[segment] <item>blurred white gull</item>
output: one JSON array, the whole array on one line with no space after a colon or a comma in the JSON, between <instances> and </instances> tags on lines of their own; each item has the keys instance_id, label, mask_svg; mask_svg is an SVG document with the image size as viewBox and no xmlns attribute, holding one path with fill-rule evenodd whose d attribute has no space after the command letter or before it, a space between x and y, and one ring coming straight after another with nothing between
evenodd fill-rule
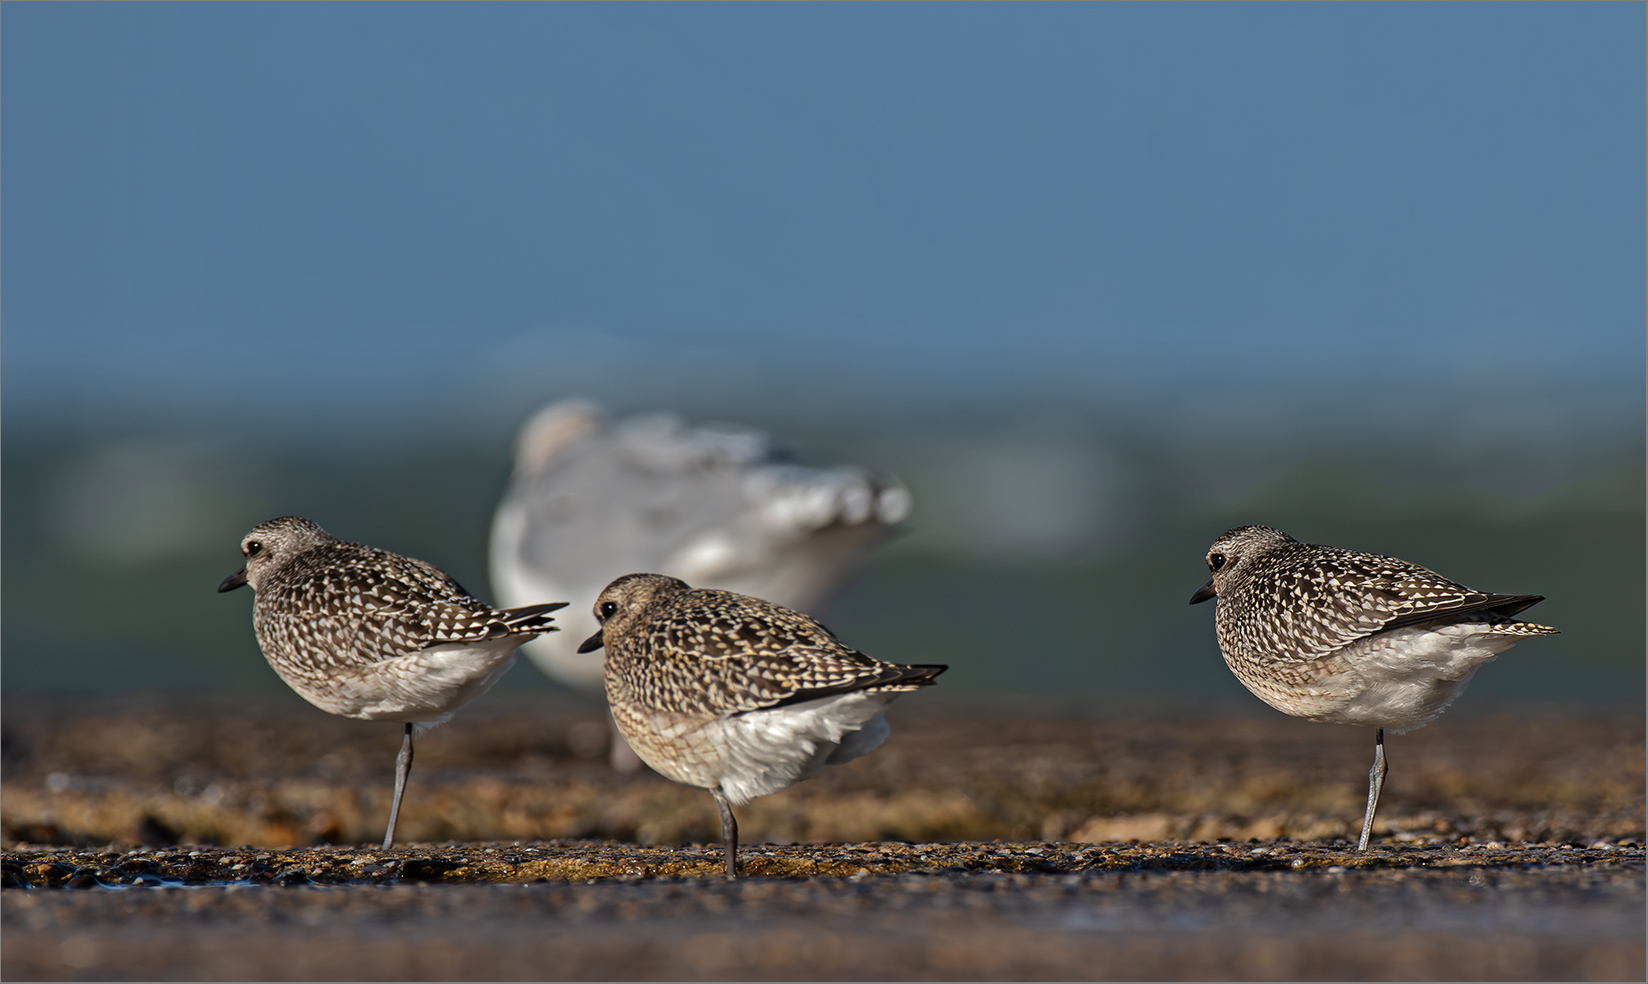
<instances>
[{"instance_id":1,"label":"blurred white gull","mask_svg":"<svg viewBox=\"0 0 1648 984\"><path fill-rule=\"evenodd\" d=\"M513 476L493 521L490 560L494 592L504 608L553 598L573 602L559 617L563 631L538 637L521 649L548 677L588 693L603 693L603 653L577 654L577 643L600 628L590 609L599 592L617 576L639 572L667 574L701 587L734 590L818 617L874 548L889 539L911 509L910 493L894 479L851 467L818 469L789 464L767 436L756 431L713 426L690 426L672 414L644 415L609 424L597 405L567 400L544 407L525 424L518 436ZM615 763L628 751L615 748Z\"/></svg>"}]
</instances>

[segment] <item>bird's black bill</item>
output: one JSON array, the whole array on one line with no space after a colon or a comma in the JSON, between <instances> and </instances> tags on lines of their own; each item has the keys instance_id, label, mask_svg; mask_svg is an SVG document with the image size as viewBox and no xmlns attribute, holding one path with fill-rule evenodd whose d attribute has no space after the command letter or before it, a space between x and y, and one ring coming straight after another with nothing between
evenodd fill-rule
<instances>
[{"instance_id":1,"label":"bird's black bill","mask_svg":"<svg viewBox=\"0 0 1648 984\"><path fill-rule=\"evenodd\" d=\"M579 645L577 653L587 653L603 647L604 643L602 631L598 631Z\"/></svg>"},{"instance_id":2,"label":"bird's black bill","mask_svg":"<svg viewBox=\"0 0 1648 984\"><path fill-rule=\"evenodd\" d=\"M1201 603L1216 597L1216 591L1212 580L1210 579L1208 583L1195 592L1190 599L1189 604L1193 605Z\"/></svg>"},{"instance_id":3,"label":"bird's black bill","mask_svg":"<svg viewBox=\"0 0 1648 984\"><path fill-rule=\"evenodd\" d=\"M246 569L243 568L224 579L219 585L216 590L220 593L230 591L246 585L248 583Z\"/></svg>"}]
</instances>

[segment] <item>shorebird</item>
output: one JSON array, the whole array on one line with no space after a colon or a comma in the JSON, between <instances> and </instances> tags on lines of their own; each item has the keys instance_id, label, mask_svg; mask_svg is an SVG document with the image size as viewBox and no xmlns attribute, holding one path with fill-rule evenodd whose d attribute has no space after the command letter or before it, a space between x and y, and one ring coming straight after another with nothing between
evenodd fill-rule
<instances>
[{"instance_id":1,"label":"shorebird","mask_svg":"<svg viewBox=\"0 0 1648 984\"><path fill-rule=\"evenodd\" d=\"M596 405L572 399L543 408L521 428L512 478L494 518L490 554L493 589L503 604L526 604L541 598L592 598L614 577L633 570L658 571L700 585L753 595L818 617L873 550L891 537L910 511L911 496L896 480L858 468L815 469L792 464L765 434L742 428L688 425L672 414L642 415L610 424ZM576 642L599 625L581 610L562 615L565 632L527 642L522 651L549 677L574 689L597 695L604 688L601 656L576 652ZM614 765L625 769L639 766L620 738L612 744Z\"/></svg>"},{"instance_id":2,"label":"shorebird","mask_svg":"<svg viewBox=\"0 0 1648 984\"><path fill-rule=\"evenodd\" d=\"M1230 529L1213 542L1206 557L1212 578L1189 599L1192 605L1217 597L1216 630L1225 663L1251 692L1282 713L1312 721L1376 727L1375 754L1358 850L1366 850L1387 767L1384 744L1385 729L1399 734L1431 722L1461 694L1478 669L1523 638L1557 633L1556 629L1511 618L1544 598L1538 595L1485 594L1449 580L1429 570L1395 558L1296 541L1285 533L1260 525Z\"/></svg>"},{"instance_id":3,"label":"shorebird","mask_svg":"<svg viewBox=\"0 0 1648 984\"><path fill-rule=\"evenodd\" d=\"M645 764L674 781L711 792L720 816L728 878L736 878L737 824L731 808L817 775L823 766L845 763L875 750L888 736L885 707L900 694L930 685L947 666L888 664L848 648L813 618L760 599L726 591L692 588L679 579L660 574L630 574L615 579L602 591L593 609L601 628L578 647L583 653L606 648L604 676L608 700L619 730Z\"/></svg>"},{"instance_id":4,"label":"shorebird","mask_svg":"<svg viewBox=\"0 0 1648 984\"><path fill-rule=\"evenodd\" d=\"M217 587L221 593L250 584L254 591L254 627L261 650L274 671L305 700L330 713L350 718L404 722L404 742L397 758L393 802L382 849L390 848L412 760L414 737L450 719L459 707L486 692L513 664L515 648L540 633L557 631L548 613L566 606L561 602L498 610L469 595L458 583L432 565L383 550L336 539L312 521L288 515L258 524L240 542L246 564Z\"/></svg>"}]
</instances>

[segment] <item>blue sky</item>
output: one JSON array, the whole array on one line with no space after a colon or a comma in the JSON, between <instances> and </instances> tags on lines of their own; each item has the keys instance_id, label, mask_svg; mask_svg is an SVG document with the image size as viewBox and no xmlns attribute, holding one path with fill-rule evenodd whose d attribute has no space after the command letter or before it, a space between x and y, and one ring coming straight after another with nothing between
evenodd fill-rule
<instances>
[{"instance_id":1,"label":"blue sky","mask_svg":"<svg viewBox=\"0 0 1648 984\"><path fill-rule=\"evenodd\" d=\"M99 421L311 429L343 422L366 434L442 419L496 424L548 398L580 392L620 406L790 404L819 410L1058 401L1223 419L1316 417L1325 400L1422 427L1425 415L1467 404L1485 421L1571 412L1574 428L1604 417L1640 426L1644 352L1644 7L1639 4L615 4L8 4L0 10L0 117L3 121L4 405L7 427Z\"/></svg>"}]
</instances>

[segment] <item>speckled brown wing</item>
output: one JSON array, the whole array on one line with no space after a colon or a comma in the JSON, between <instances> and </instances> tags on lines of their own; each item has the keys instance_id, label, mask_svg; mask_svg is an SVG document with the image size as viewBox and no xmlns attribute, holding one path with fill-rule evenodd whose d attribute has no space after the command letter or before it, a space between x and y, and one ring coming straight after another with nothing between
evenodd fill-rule
<instances>
[{"instance_id":1,"label":"speckled brown wing","mask_svg":"<svg viewBox=\"0 0 1648 984\"><path fill-rule=\"evenodd\" d=\"M1489 595L1458 584L1431 571L1399 559L1341 549L1301 544L1265 556L1237 588L1237 603L1226 606L1221 599L1218 621L1222 636L1228 634L1238 651L1250 654L1262 663L1306 662L1327 657L1355 641L1377 633L1455 615L1482 612L1484 621L1503 621L1543 598L1529 595Z\"/></svg>"},{"instance_id":2,"label":"speckled brown wing","mask_svg":"<svg viewBox=\"0 0 1648 984\"><path fill-rule=\"evenodd\" d=\"M625 677L628 691L652 709L726 715L776 707L857 690L912 690L931 682L946 666L910 666L883 662L844 646L821 624L800 613L736 593L699 589L676 595L650 614L647 631L613 644L621 649L614 668Z\"/></svg>"},{"instance_id":3,"label":"speckled brown wing","mask_svg":"<svg viewBox=\"0 0 1648 984\"><path fill-rule=\"evenodd\" d=\"M306 552L278 572L260 592L254 610L255 627L266 653L290 654L283 661L317 671L324 667L361 666L413 654L434 645L475 641L515 634L527 636L554 629L547 613L565 606L561 603L500 611L469 595L457 582L427 563L373 548L341 542Z\"/></svg>"}]
</instances>

